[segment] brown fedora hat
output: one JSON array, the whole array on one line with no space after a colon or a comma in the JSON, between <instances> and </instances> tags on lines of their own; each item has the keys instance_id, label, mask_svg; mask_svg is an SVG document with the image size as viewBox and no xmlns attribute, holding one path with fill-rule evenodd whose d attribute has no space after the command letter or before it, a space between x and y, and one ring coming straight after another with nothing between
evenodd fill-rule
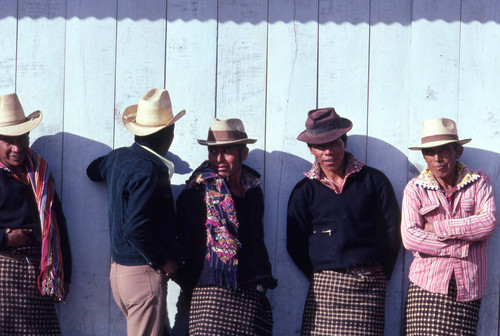
<instances>
[{"instance_id":1,"label":"brown fedora hat","mask_svg":"<svg viewBox=\"0 0 500 336\"><path fill-rule=\"evenodd\" d=\"M42 118L42 111L36 111L32 113L27 117L26 116L16 93L0 96L0 135L13 136L18 136L29 132L35 128L40 122Z\"/></svg>"},{"instance_id":2,"label":"brown fedora hat","mask_svg":"<svg viewBox=\"0 0 500 336\"><path fill-rule=\"evenodd\" d=\"M171 125L183 116L185 115L185 110L180 111L177 115L173 115L170 97L168 91L164 89L152 89L141 98L138 104L127 107L123 113L122 118L122 122L127 129L128 130L135 135L142 136L146 136L157 132Z\"/></svg>"},{"instance_id":3,"label":"brown fedora hat","mask_svg":"<svg viewBox=\"0 0 500 336\"><path fill-rule=\"evenodd\" d=\"M337 139L352 129L353 124L349 119L343 118L338 115L333 107L329 107L327 108L316 109L308 112L308 117L305 124L306 130L299 134L297 138L299 140L311 144L321 144L330 142Z\"/></svg>"},{"instance_id":4,"label":"brown fedora hat","mask_svg":"<svg viewBox=\"0 0 500 336\"><path fill-rule=\"evenodd\" d=\"M198 143L202 145L213 146L243 144L249 144L254 143L258 140L248 138L247 134L244 127L243 122L239 119L233 118L223 120L215 119L209 129L208 133L207 140L197 139Z\"/></svg>"},{"instance_id":5,"label":"brown fedora hat","mask_svg":"<svg viewBox=\"0 0 500 336\"><path fill-rule=\"evenodd\" d=\"M413 147L409 147L410 150L420 150L420 149L436 147L455 142L463 145L471 141L470 139L459 140L456 124L453 120L446 118L437 118L433 119L424 120L422 130L421 144Z\"/></svg>"}]
</instances>

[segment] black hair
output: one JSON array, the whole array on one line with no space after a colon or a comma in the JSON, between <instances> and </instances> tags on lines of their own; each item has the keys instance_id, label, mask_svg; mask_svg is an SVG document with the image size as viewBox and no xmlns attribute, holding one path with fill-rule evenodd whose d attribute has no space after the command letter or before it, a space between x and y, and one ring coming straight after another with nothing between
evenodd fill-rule
<instances>
[{"instance_id":1,"label":"black hair","mask_svg":"<svg viewBox=\"0 0 500 336\"><path fill-rule=\"evenodd\" d=\"M155 149L163 145L167 141L172 141L174 133L174 128L175 124L173 124L159 131L149 135L141 136L135 135L135 142L141 145L148 147L148 148Z\"/></svg>"}]
</instances>

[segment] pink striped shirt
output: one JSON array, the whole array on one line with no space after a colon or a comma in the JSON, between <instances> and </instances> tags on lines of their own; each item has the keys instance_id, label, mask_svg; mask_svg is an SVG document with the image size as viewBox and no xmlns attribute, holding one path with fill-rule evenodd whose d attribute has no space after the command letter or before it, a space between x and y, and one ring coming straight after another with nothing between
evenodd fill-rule
<instances>
[{"instance_id":1,"label":"pink striped shirt","mask_svg":"<svg viewBox=\"0 0 500 336\"><path fill-rule=\"evenodd\" d=\"M487 277L487 248L488 242L496 227L496 207L491 183L484 171L473 171L468 169L461 163L457 161L458 183L452 198L448 200L431 173L427 168L421 172L419 176L411 180L405 188L402 207L402 222L401 229L403 243L406 249L412 251L414 258L410 267L409 278L416 285L430 292L447 294L449 282L454 273L457 285L457 301L470 301L480 299L485 293ZM423 230L425 223L433 223L434 233Z\"/></svg>"}]
</instances>

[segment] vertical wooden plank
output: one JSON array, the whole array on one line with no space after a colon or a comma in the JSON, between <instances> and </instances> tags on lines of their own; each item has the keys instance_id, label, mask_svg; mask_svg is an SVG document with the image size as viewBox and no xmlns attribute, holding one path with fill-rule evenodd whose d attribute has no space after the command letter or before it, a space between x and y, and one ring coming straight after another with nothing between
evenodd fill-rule
<instances>
[{"instance_id":1,"label":"vertical wooden plank","mask_svg":"<svg viewBox=\"0 0 500 336\"><path fill-rule=\"evenodd\" d=\"M17 6L17 1L7 0L0 0L0 6L2 13L0 20L0 44L2 51L0 54L0 95L3 95L15 92L16 88L16 62L17 40L17 19L18 15Z\"/></svg>"},{"instance_id":2,"label":"vertical wooden plank","mask_svg":"<svg viewBox=\"0 0 500 336\"><path fill-rule=\"evenodd\" d=\"M114 148L129 146L134 142L134 135L125 129L121 120L121 116L126 107L137 103L142 96L152 88L164 88L165 44L166 21L164 17L166 12L166 2L161 0L136 1L130 0L119 0L117 6L116 47L116 74L114 136ZM111 296L110 302L109 335L126 335L126 320ZM107 210L106 203L101 205L103 213Z\"/></svg>"},{"instance_id":3,"label":"vertical wooden plank","mask_svg":"<svg viewBox=\"0 0 500 336\"><path fill-rule=\"evenodd\" d=\"M460 23L460 3L452 0L438 1L430 0L413 2L413 17L411 43L411 70L410 85L411 91L409 128L409 146L420 143L422 122L426 119L442 117L456 119L458 106L458 78ZM416 164L418 171L426 166L419 151L409 151L409 159Z\"/></svg>"},{"instance_id":4,"label":"vertical wooden plank","mask_svg":"<svg viewBox=\"0 0 500 336\"><path fill-rule=\"evenodd\" d=\"M278 280L278 287L271 292L270 296L274 317L274 335L299 335L300 331L303 309L309 283L289 257L286 250L286 219L288 198L294 186L303 176L302 172L310 169L312 157L306 145L295 138L303 131L308 110L316 108L318 12L318 0L280 0L270 2L269 15L268 81L267 98L267 107L268 113L266 121L265 195L266 203L265 215L266 241L274 269L274 275Z\"/></svg>"},{"instance_id":5,"label":"vertical wooden plank","mask_svg":"<svg viewBox=\"0 0 500 336\"><path fill-rule=\"evenodd\" d=\"M92 0L86 1L68 0L67 7L65 95L64 106L63 189L64 208L71 231L74 271L72 291L63 310L62 319L63 330L69 335L108 335L110 318L109 305L114 303L109 294L109 264L110 260L106 189L104 185L91 182L86 176L85 170L90 161L100 155L107 154L113 145L114 113L116 22L116 1L106 1Z\"/></svg>"},{"instance_id":6,"label":"vertical wooden plank","mask_svg":"<svg viewBox=\"0 0 500 336\"><path fill-rule=\"evenodd\" d=\"M423 120L442 117L450 118L456 120L458 103L458 76L460 21L460 3L452 0L439 1L431 0L413 2L413 10L411 44L410 102L409 109L408 146L420 145ZM408 179L415 177L426 165L420 151L414 151L408 150L408 156L410 163L408 167ZM403 295L406 299L408 284L408 271L413 259L410 251L404 251L404 257L405 277L404 275Z\"/></svg>"},{"instance_id":7,"label":"vertical wooden plank","mask_svg":"<svg viewBox=\"0 0 500 336\"><path fill-rule=\"evenodd\" d=\"M464 156L460 159L469 167L473 169L484 169L491 180L495 191L497 208L500 209L500 156L498 146L500 135L500 109L498 103L498 93L500 89L498 78L500 71L500 43L498 43L500 35L500 3L496 1L482 0L477 1L465 0L462 3L460 62L460 79L458 117L458 130L460 138L472 138L471 142L465 146ZM487 291L482 301L478 331L478 335L499 335L499 308L500 264L499 260L500 240L498 229L490 241L488 257L489 263Z\"/></svg>"},{"instance_id":8,"label":"vertical wooden plank","mask_svg":"<svg viewBox=\"0 0 500 336\"><path fill-rule=\"evenodd\" d=\"M370 32L370 55L368 121L367 164L383 171L390 180L401 204L402 193L407 181L407 171L408 161L407 157L408 107L410 95L409 79L410 67L411 3L394 0L372 0L371 5ZM402 309L404 304L403 289L403 277L405 277L402 257L404 248L402 246L391 280L388 284L386 299L386 308L385 335L399 335L402 321Z\"/></svg>"},{"instance_id":9,"label":"vertical wooden plank","mask_svg":"<svg viewBox=\"0 0 500 336\"><path fill-rule=\"evenodd\" d=\"M44 115L41 124L31 132L30 139L33 144L33 149L41 154L47 161L56 181L56 190L61 197L62 149L64 82L65 19L66 0L45 0L41 1L29 0L19 0L18 42L17 63L17 92L26 114L40 109Z\"/></svg>"},{"instance_id":10,"label":"vertical wooden plank","mask_svg":"<svg viewBox=\"0 0 500 336\"><path fill-rule=\"evenodd\" d=\"M334 1L320 0L319 29L318 87L318 107L333 106L340 115L351 120L354 125L349 135L357 134L366 135L367 119L368 74L369 54L369 10L370 2L362 0ZM366 139L362 137L357 137L348 142L348 150L353 152L361 161L366 161Z\"/></svg>"},{"instance_id":11,"label":"vertical wooden plank","mask_svg":"<svg viewBox=\"0 0 500 336\"><path fill-rule=\"evenodd\" d=\"M207 158L207 148L197 143L196 138L206 138L208 128L215 115L216 52L217 40L217 0L188 1L178 0L170 0L167 9L166 85L171 97L174 114L185 109L187 114L176 123L175 137L167 158L174 162L176 169L176 173L172 180L172 187L175 197L179 194L193 170L203 161ZM184 335L187 327L188 310L185 302L181 302L176 306L180 290L178 286L171 281L168 290L168 308L169 322L172 335Z\"/></svg>"},{"instance_id":12,"label":"vertical wooden plank","mask_svg":"<svg viewBox=\"0 0 500 336\"><path fill-rule=\"evenodd\" d=\"M241 1L220 1L218 11L218 50L217 73L217 117L221 119L236 117L243 120L248 136L260 139L256 144L249 147L251 151L247 163L262 174L264 170L264 153L254 149L263 149L265 145L266 87L267 26L268 0L243 0Z\"/></svg>"},{"instance_id":13,"label":"vertical wooden plank","mask_svg":"<svg viewBox=\"0 0 500 336\"><path fill-rule=\"evenodd\" d=\"M115 148L130 145L134 140L134 136L126 130L121 121L121 116L125 108L138 102L141 97L152 88L164 88L165 61L166 9L166 4L164 0L151 0L145 1L121 0L118 2L117 15L118 19L117 26L116 71L115 134ZM157 19L158 15L164 18Z\"/></svg>"}]
</instances>

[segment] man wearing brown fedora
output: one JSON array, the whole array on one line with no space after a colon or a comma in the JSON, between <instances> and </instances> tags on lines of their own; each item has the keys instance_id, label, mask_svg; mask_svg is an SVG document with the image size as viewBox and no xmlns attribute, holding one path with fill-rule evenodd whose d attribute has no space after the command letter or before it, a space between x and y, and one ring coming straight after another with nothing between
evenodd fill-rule
<instances>
[{"instance_id":1,"label":"man wearing brown fedora","mask_svg":"<svg viewBox=\"0 0 500 336\"><path fill-rule=\"evenodd\" d=\"M188 259L179 276L183 290L192 294L192 298L189 316L189 335L194 336L238 335L265 336L272 335L273 321L271 307L265 295L266 290L275 288L277 283L273 277L267 249L264 242L264 231L263 222L264 204L259 173L244 164L249 152L247 144L255 143L256 139L248 138L241 119L232 118L224 120L215 119L210 127L206 140L198 140L199 144L208 146L208 160L203 162L193 173L177 201L178 234L188 252Z\"/></svg>"},{"instance_id":2,"label":"man wearing brown fedora","mask_svg":"<svg viewBox=\"0 0 500 336\"><path fill-rule=\"evenodd\" d=\"M491 183L484 171L469 169L459 160L464 150L463 145L472 139L459 140L456 124L452 119L438 118L423 121L421 144L409 149L421 151L427 166L418 176L409 181L404 191L401 229L404 246L414 254L409 273L409 286L404 315L404 334L408 336L429 335L429 330L434 335L476 335L481 299L486 290L487 260L487 244L496 227L496 207Z\"/></svg>"},{"instance_id":3,"label":"man wearing brown fedora","mask_svg":"<svg viewBox=\"0 0 500 336\"><path fill-rule=\"evenodd\" d=\"M334 108L324 108L309 111L305 125L307 129L298 136L298 140L306 142L315 161L311 169L293 190L289 200L287 226L287 249L294 262L311 282L304 309L301 335L362 335L371 336L384 334L386 279L390 278L400 245L399 227L400 219L399 207L391 183L383 173L360 162L352 153L345 151L347 144L347 133L352 127L351 121L338 115Z\"/></svg>"},{"instance_id":4,"label":"man wearing brown fedora","mask_svg":"<svg viewBox=\"0 0 500 336\"><path fill-rule=\"evenodd\" d=\"M112 293L117 304L127 319L127 332L128 336L147 335L163 336L166 307L166 290L167 280L175 276L179 265L183 260L181 247L175 237L174 227L175 219L174 202L170 185L170 178L173 173L173 164L164 158L174 138L174 123L185 114L184 110L173 116L169 93L162 89L152 89L141 98L138 104L127 107L122 116L123 125L135 136L135 142L131 147L115 149L105 156L96 159L87 167L87 175L94 181L106 181L108 189L108 202L112 260L110 274Z\"/></svg>"},{"instance_id":5,"label":"man wearing brown fedora","mask_svg":"<svg viewBox=\"0 0 500 336\"><path fill-rule=\"evenodd\" d=\"M48 170L48 164L41 156L29 148L29 132L38 126L42 118L42 111L37 111L26 116L16 93L0 96L0 287L0 335L60 335L61 331L54 304L63 300L68 292L68 285L71 279L71 258L65 220L59 199L55 191L54 179Z\"/></svg>"}]
</instances>

